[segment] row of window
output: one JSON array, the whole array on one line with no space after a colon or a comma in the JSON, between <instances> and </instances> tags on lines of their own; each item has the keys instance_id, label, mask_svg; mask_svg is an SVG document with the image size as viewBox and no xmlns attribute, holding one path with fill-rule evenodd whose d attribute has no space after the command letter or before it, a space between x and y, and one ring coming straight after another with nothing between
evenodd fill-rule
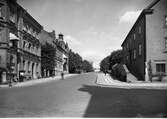
<instances>
[{"instance_id":1,"label":"row of window","mask_svg":"<svg viewBox=\"0 0 167 119\"><path fill-rule=\"evenodd\" d=\"M23 62L23 69L26 71L31 72L32 71L34 67L31 63L32 62L28 61L26 62L24 59ZM39 67L38 62L36 65L36 71L38 71Z\"/></svg>"},{"instance_id":2,"label":"row of window","mask_svg":"<svg viewBox=\"0 0 167 119\"><path fill-rule=\"evenodd\" d=\"M138 46L138 56L141 56L142 54L142 45L140 43ZM135 49L133 50L132 51L132 58L135 59L137 58L137 50ZM129 55L128 56L127 54L126 59L129 60Z\"/></svg>"},{"instance_id":3,"label":"row of window","mask_svg":"<svg viewBox=\"0 0 167 119\"><path fill-rule=\"evenodd\" d=\"M38 34L35 30L28 25L24 23L23 26L23 30L27 32L36 38L39 39ZM10 21L13 21L11 22L16 23L16 13L13 12L15 11L10 10L10 16L9 17ZM0 8L0 17L4 17L2 15L2 5Z\"/></svg>"},{"instance_id":4,"label":"row of window","mask_svg":"<svg viewBox=\"0 0 167 119\"><path fill-rule=\"evenodd\" d=\"M33 28L28 25L24 23L23 26L23 30L30 34L34 37L38 39L39 39L39 35L38 34Z\"/></svg>"},{"instance_id":5,"label":"row of window","mask_svg":"<svg viewBox=\"0 0 167 119\"><path fill-rule=\"evenodd\" d=\"M166 64L164 63L157 63L156 66L156 71L157 73L161 72L165 73L166 71Z\"/></svg>"},{"instance_id":6,"label":"row of window","mask_svg":"<svg viewBox=\"0 0 167 119\"><path fill-rule=\"evenodd\" d=\"M133 39L128 39L130 40L129 41L131 45L132 40L134 40L135 43L136 37L136 33L135 33L131 36L133 36ZM138 28L138 33L141 34L142 30L140 25ZM128 42L124 48L128 50L129 49L129 45Z\"/></svg>"},{"instance_id":7,"label":"row of window","mask_svg":"<svg viewBox=\"0 0 167 119\"><path fill-rule=\"evenodd\" d=\"M23 40L23 49L26 50L31 51L29 52L33 53L37 55L39 52L39 47L34 46L33 44Z\"/></svg>"}]
</instances>

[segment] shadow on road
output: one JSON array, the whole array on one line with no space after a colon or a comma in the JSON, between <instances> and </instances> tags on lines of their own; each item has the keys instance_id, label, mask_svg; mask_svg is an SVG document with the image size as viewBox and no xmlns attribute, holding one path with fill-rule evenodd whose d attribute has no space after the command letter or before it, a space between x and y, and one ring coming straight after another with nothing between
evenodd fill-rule
<instances>
[{"instance_id":1,"label":"shadow on road","mask_svg":"<svg viewBox=\"0 0 167 119\"><path fill-rule=\"evenodd\" d=\"M127 89L111 88L96 86L87 85L83 85L83 87L77 90L87 92L91 94L91 98L87 108L85 112L84 117L167 117L167 90L157 90L137 89Z\"/></svg>"}]
</instances>

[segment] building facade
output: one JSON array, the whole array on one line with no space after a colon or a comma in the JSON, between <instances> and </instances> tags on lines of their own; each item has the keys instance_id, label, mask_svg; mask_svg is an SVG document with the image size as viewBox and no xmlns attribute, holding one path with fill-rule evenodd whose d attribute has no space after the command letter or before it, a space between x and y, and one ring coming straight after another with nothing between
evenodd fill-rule
<instances>
[{"instance_id":1,"label":"building facade","mask_svg":"<svg viewBox=\"0 0 167 119\"><path fill-rule=\"evenodd\" d=\"M22 80L20 76L24 76L26 80L27 79L34 79L40 77L41 77L41 46L39 40L39 34L43 28L27 11L18 4L17 4L16 0L0 0L0 82L3 83L7 82L9 80L14 79L18 79Z\"/></svg>"},{"instance_id":2,"label":"building facade","mask_svg":"<svg viewBox=\"0 0 167 119\"><path fill-rule=\"evenodd\" d=\"M160 74L164 74L164 80L166 79L165 75L167 72L167 49L167 1L165 0L155 0L146 8L142 11L132 28L123 42L122 45L123 50L124 54L124 61L131 73L132 73L140 80L150 81L151 80L157 80L158 77L155 77Z\"/></svg>"},{"instance_id":3,"label":"building facade","mask_svg":"<svg viewBox=\"0 0 167 119\"><path fill-rule=\"evenodd\" d=\"M59 34L58 38L56 38L55 31L53 30L52 32L48 32L44 30L43 30L40 35L40 41L42 45L41 51L42 57L41 59L42 63L42 67L41 72L42 70L42 75L43 77L47 77L51 76L60 75L61 72L68 73L68 53L69 51L68 44L64 42L63 35L64 34Z\"/></svg>"},{"instance_id":4,"label":"building facade","mask_svg":"<svg viewBox=\"0 0 167 119\"><path fill-rule=\"evenodd\" d=\"M69 73L69 49L67 41L66 44L63 37L63 34L60 33L58 36L58 38L53 42L55 43L57 47L56 54L57 63L57 67L55 67L56 76L57 74L58 76L61 72L68 73Z\"/></svg>"}]
</instances>

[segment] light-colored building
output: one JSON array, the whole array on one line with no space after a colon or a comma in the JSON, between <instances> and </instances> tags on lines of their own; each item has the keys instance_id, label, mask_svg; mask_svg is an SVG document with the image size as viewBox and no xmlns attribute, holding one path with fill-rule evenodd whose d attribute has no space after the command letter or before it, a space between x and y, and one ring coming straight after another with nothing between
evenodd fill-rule
<instances>
[{"instance_id":1,"label":"light-colored building","mask_svg":"<svg viewBox=\"0 0 167 119\"><path fill-rule=\"evenodd\" d=\"M148 7L143 10L138 18L122 44L122 47L125 55L124 56L124 61L127 66L132 73L140 80L150 81L151 80L157 80L159 79L159 75L162 74L163 75L163 79L161 80L166 80L165 74L166 76L167 72L167 0L154 0Z\"/></svg>"},{"instance_id":2,"label":"light-colored building","mask_svg":"<svg viewBox=\"0 0 167 119\"><path fill-rule=\"evenodd\" d=\"M54 43L56 44L57 48L56 52L57 62L57 67L55 69L56 73L59 74L62 72L67 73L69 73L69 50L68 43L64 41L63 34L60 33Z\"/></svg>"},{"instance_id":3,"label":"light-colored building","mask_svg":"<svg viewBox=\"0 0 167 119\"><path fill-rule=\"evenodd\" d=\"M61 72L68 73L68 55L69 49L68 44L64 42L63 35L64 34L59 34L58 38L56 38L55 31L53 30L52 32L48 32L44 30L43 30L40 35L40 41L42 45L41 51L42 57L41 59L42 63L42 75L43 77L47 77L56 75L60 75ZM50 47L52 49L50 49L46 47Z\"/></svg>"},{"instance_id":4,"label":"light-colored building","mask_svg":"<svg viewBox=\"0 0 167 119\"><path fill-rule=\"evenodd\" d=\"M0 79L1 83L4 83L11 79L17 78L21 80L21 76L23 76L24 75L26 79L34 79L40 77L41 77L41 46L39 40L39 34L43 28L27 11L16 2L16 0L1 0L0 3Z\"/></svg>"}]
</instances>

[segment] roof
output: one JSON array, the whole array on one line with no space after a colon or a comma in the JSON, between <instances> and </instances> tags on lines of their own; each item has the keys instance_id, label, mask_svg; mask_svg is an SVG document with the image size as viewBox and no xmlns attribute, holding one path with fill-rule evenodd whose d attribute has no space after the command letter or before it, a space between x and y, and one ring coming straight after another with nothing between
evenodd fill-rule
<instances>
[{"instance_id":1,"label":"roof","mask_svg":"<svg viewBox=\"0 0 167 119\"><path fill-rule=\"evenodd\" d=\"M22 11L23 9L23 11L25 15L26 16L32 20L33 23L34 21L34 24L32 25L39 27L37 28L43 29L43 26L38 23L27 11L27 10L22 7L22 6L17 3L16 4ZM31 22L31 21L30 20L30 22Z\"/></svg>"}]
</instances>

